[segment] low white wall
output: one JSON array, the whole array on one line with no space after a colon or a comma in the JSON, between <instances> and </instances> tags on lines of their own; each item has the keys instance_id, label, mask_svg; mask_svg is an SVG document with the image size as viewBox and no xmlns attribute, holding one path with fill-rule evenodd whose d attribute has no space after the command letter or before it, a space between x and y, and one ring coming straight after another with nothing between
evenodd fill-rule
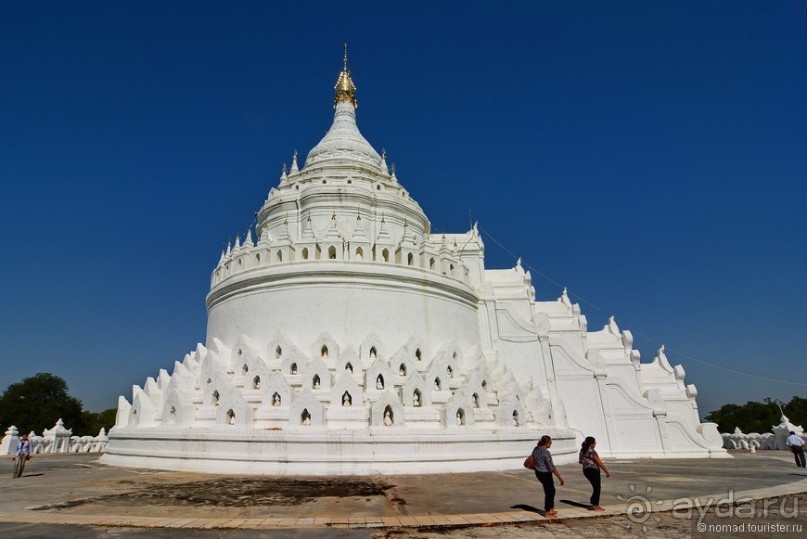
<instances>
[{"instance_id":1,"label":"low white wall","mask_svg":"<svg viewBox=\"0 0 807 539\"><path fill-rule=\"evenodd\" d=\"M321 430L306 433L282 431L258 431L254 429L221 426L210 428L115 428L109 433L114 442L102 458L102 462L113 465L217 473L307 475L342 475L452 473L519 469L542 433L553 436L552 453L557 464L577 460L577 446L573 431L554 429L540 432L526 432L522 429L503 429L497 432L433 432L402 429L397 433L389 433L390 428L373 429L369 432Z\"/></svg>"},{"instance_id":2,"label":"low white wall","mask_svg":"<svg viewBox=\"0 0 807 539\"><path fill-rule=\"evenodd\" d=\"M46 429L43 435L36 435L33 431L28 434L33 454L61 453L104 453L109 439L103 427L97 436L72 436L71 430L63 429L60 419L54 429ZM9 455L15 453L20 437L18 430L13 424L6 432L0 444L0 454Z\"/></svg>"}]
</instances>

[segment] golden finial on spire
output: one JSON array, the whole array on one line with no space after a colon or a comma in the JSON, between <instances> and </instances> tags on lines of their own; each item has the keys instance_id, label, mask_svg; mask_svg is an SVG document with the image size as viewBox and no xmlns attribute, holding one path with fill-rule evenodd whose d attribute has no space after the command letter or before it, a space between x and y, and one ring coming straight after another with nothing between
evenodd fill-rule
<instances>
[{"instance_id":1,"label":"golden finial on spire","mask_svg":"<svg viewBox=\"0 0 807 539\"><path fill-rule=\"evenodd\" d=\"M347 43L344 43L344 50L343 69L340 74L334 89L335 93L334 108L341 101L348 101L352 103L355 109L357 108L356 93L356 88L350 76L350 73L347 67Z\"/></svg>"}]
</instances>

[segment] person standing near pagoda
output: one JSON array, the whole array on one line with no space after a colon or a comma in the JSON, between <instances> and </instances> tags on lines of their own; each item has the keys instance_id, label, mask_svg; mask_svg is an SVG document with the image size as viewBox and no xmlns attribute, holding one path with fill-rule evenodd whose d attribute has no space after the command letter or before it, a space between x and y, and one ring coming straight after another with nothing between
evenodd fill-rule
<instances>
[{"instance_id":1,"label":"person standing near pagoda","mask_svg":"<svg viewBox=\"0 0 807 539\"><path fill-rule=\"evenodd\" d=\"M786 439L786 443L790 448L794 455L796 466L803 468L807 467L807 463L805 457L805 441L793 431L790 431L788 438Z\"/></svg>"},{"instance_id":2,"label":"person standing near pagoda","mask_svg":"<svg viewBox=\"0 0 807 539\"><path fill-rule=\"evenodd\" d=\"M27 434L23 434L18 442L16 450L14 454L13 460L15 463L13 475L13 478L18 478L22 475L26 462L31 459L32 454L31 443Z\"/></svg>"},{"instance_id":3,"label":"person standing near pagoda","mask_svg":"<svg viewBox=\"0 0 807 539\"><path fill-rule=\"evenodd\" d=\"M579 456L579 462L582 466L584 475L592 485L593 491L590 501L593 511L601 511L605 510L600 506L601 480L601 475L600 470L604 471L607 478L611 475L595 450L596 442L595 438L589 436L583 441Z\"/></svg>"},{"instance_id":4,"label":"person standing near pagoda","mask_svg":"<svg viewBox=\"0 0 807 539\"><path fill-rule=\"evenodd\" d=\"M552 444L552 438L547 435L543 435L534 449L532 454L534 462L534 470L537 478L543 487L545 495L545 501L544 508L546 518L552 518L558 515L554 507L555 495L556 491L553 478L553 474L557 477L561 486L564 486L564 480L553 463L551 454L549 450Z\"/></svg>"}]
</instances>

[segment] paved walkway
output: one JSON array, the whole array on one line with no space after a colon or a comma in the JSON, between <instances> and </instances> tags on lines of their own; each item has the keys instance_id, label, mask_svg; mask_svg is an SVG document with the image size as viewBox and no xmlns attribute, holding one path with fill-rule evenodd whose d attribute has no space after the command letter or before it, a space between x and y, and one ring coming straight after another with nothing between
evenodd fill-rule
<instances>
[{"instance_id":1,"label":"paved walkway","mask_svg":"<svg viewBox=\"0 0 807 539\"><path fill-rule=\"evenodd\" d=\"M30 462L22 479L11 479L10 459L7 473L0 478L0 523L14 523L175 529L306 530L329 528L447 528L545 521L542 490L530 470L468 474L310 478L304 477L223 476L117 468L99 465L97 455L40 455ZM732 459L606 460L613 477L603 479L602 513L590 511L587 506L590 489L577 464L559 467L567 485L558 488L556 504L560 520L651 511L668 511L687 503L704 505L750 497L757 499L807 492L807 471L796 468L788 453L767 451L755 454L735 453Z\"/></svg>"}]
</instances>

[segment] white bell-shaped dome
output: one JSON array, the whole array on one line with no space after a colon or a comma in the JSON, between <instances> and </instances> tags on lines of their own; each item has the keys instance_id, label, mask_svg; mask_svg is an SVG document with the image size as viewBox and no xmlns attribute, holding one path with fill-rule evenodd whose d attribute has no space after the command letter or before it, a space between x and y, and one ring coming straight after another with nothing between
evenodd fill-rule
<instances>
[{"instance_id":1,"label":"white bell-shaped dome","mask_svg":"<svg viewBox=\"0 0 807 539\"><path fill-rule=\"evenodd\" d=\"M356 111L352 102L348 100L341 100L336 103L333 123L326 135L308 154L304 168L320 166L326 163L345 164L352 162L372 167L376 171L381 165L381 157L360 132L356 123Z\"/></svg>"}]
</instances>

